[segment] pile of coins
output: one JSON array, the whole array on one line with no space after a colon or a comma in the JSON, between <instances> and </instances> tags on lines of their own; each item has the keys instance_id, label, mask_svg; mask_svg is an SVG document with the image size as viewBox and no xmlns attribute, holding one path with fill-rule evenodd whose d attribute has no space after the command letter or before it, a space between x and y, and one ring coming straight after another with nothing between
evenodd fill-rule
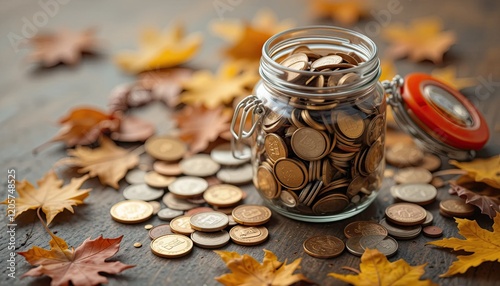
<instances>
[{"instance_id":1,"label":"pile of coins","mask_svg":"<svg viewBox=\"0 0 500 286\"><path fill-rule=\"evenodd\" d=\"M341 104L337 101L329 102L325 99L306 99L291 98L283 105L279 96L270 96L266 105L266 111L262 123L262 129L257 140L257 169L255 185L263 196L272 204L288 211L305 215L319 216L335 214L341 212L350 206L358 204L380 186L384 164L381 164L384 156L385 101L382 93L373 91ZM331 51L321 53L302 46L293 51L281 64L292 69L321 72L306 79L299 73L288 72L285 76L285 80L298 84L317 87L330 87L355 83L359 79L356 73L340 73L344 69L356 66L363 62L356 54ZM339 73L325 78L324 71L339 71Z\"/></svg>"},{"instance_id":2,"label":"pile of coins","mask_svg":"<svg viewBox=\"0 0 500 286\"><path fill-rule=\"evenodd\" d=\"M150 225L145 226L152 241L150 245L151 251L158 256L168 258L180 257L190 253L194 245L204 248L219 248L227 244L230 240L241 245L255 245L264 242L270 234L264 224L270 220L272 212L265 206L241 204L247 194L236 185L252 182L252 166L246 161L233 158L229 144L223 144L214 148L210 155L199 154L184 158L188 149L183 142L173 137L159 136L148 140L145 145L147 153L157 160L152 166L153 172L137 169L129 171L125 178L130 185L123 190L124 201L119 202L111 208L110 213L115 221L127 224L134 224L146 221L155 215L169 223L154 226ZM168 207L163 209L159 199ZM248 147L241 152L251 152ZM134 247L139 247L143 244L137 243Z\"/></svg>"}]
</instances>

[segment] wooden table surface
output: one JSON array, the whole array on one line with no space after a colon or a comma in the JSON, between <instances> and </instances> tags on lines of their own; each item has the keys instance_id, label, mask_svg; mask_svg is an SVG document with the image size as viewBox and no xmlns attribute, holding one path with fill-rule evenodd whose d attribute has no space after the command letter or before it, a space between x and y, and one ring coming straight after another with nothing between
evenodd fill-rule
<instances>
[{"instance_id":1,"label":"wooden table surface","mask_svg":"<svg viewBox=\"0 0 500 286\"><path fill-rule=\"evenodd\" d=\"M46 173L57 160L65 156L65 149L60 145L54 146L35 156L30 151L57 133L56 120L67 112L70 107L87 104L105 108L109 93L116 85L133 81L134 77L123 73L112 63L112 55L126 48L136 48L139 31L146 26L164 27L177 20L185 23L188 31L200 31L206 37L202 50L188 66L196 69L205 68L215 69L221 58L219 51L225 42L210 34L207 23L220 18L250 18L262 7L271 7L281 19L293 18L297 25L330 24L329 20L315 18L306 8L308 1L231 1L225 0L203 1L61 1L56 11L37 32L54 30L60 27L83 29L90 26L97 27L104 46L101 56L85 58L80 66L72 67L60 66L45 71L24 61L29 50L23 47L14 48L6 36L11 32L21 35L24 23L42 10L38 1L6 0L0 6L0 123L0 158L3 169L1 195L6 197L7 168L15 168L18 180L25 178L34 183ZM169 260L157 257L150 252L148 236L143 224L125 225L114 222L109 215L110 206L124 199L119 191L102 187L95 178L83 184L94 189L84 205L75 207L75 215L66 211L56 217L50 228L74 247L90 236L116 237L124 234L120 252L112 258L137 266L118 275L109 276L110 285L216 285L214 278L229 271L216 254L211 251L195 247L191 254L183 258ZM474 77L478 86L462 90L486 116L491 132L491 140L478 156L485 157L500 153L500 38L500 1L413 1L399 0L402 12L391 15L389 22L401 21L408 22L415 18L437 16L442 18L446 29L455 30L458 41L446 55L443 66L455 65L459 77ZM261 261L263 255L262 248L272 250L280 260L302 258L302 273L322 285L344 285L339 281L327 276L329 272L347 273L341 266L347 266L359 269L360 259L346 252L334 259L318 259L308 256L302 249L302 242L312 235L330 234L344 239L343 227L354 220L381 220L386 206L393 202L387 189L393 182L386 180L375 202L364 212L344 221L318 224L294 221L276 214L267 225L271 237L264 244L252 247L243 247L230 243L222 249L253 255ZM421 235L417 238L399 242L399 251L390 260L404 259L412 265L428 263L424 277L444 285L500 285L500 263L487 262L453 278L438 278L457 257L448 250L425 245L430 239ZM49 237L37 220L33 211L17 219L17 251L24 251L34 246L48 247ZM20 285L49 285L50 278L27 278L19 280L20 275L32 267L18 255L16 280L7 279L6 261L8 254L6 246L0 248L1 284ZM153 105L133 111L139 115L157 123L159 133L166 133L174 127L164 105ZM434 224L444 229L444 237L458 236L454 221L438 215L439 201L450 196L445 189L440 189L437 201L427 207L435 216ZM396 64L401 75L416 71L429 72L435 67L431 62L414 63L400 59ZM244 186L249 194L246 203L262 203L253 186ZM216 12L215 5L232 2L235 6L220 15ZM492 221L477 213L474 218L484 227L491 229ZM6 218L1 221L0 243L7 244L6 222ZM391 0L373 2L373 12L383 11ZM376 33L371 35L384 55L385 41ZM76 174L69 171L59 170L59 174L67 181ZM362 31L367 29L372 17L355 25ZM155 225L163 223L156 217L147 222ZM133 248L133 242L142 242L143 248ZM127 184L122 181L120 185L121 191ZM380 26L388 23L378 22Z\"/></svg>"}]
</instances>

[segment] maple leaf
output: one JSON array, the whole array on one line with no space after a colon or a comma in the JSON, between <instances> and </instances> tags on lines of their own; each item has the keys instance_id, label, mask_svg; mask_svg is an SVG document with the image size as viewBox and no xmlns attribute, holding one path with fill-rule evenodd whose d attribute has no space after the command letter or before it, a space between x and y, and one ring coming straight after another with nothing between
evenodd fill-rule
<instances>
[{"instance_id":1,"label":"maple leaf","mask_svg":"<svg viewBox=\"0 0 500 286\"><path fill-rule=\"evenodd\" d=\"M471 267L475 267L486 261L496 261L500 262L500 216L498 212L494 219L493 231L489 231L480 227L475 220L455 218L455 221L459 230L459 234L465 238L465 240L452 237L453 238L445 238L441 240L426 243L440 247L451 248L456 251L461 250L473 253L470 255L461 255L457 256L458 260L453 262L446 273L439 276L442 277L448 277L460 273L464 273Z\"/></svg>"},{"instance_id":2,"label":"maple leaf","mask_svg":"<svg viewBox=\"0 0 500 286\"><path fill-rule=\"evenodd\" d=\"M380 81L388 80L391 81L397 73L397 70L393 62L388 60L381 60L381 62L380 66L381 70Z\"/></svg>"},{"instance_id":3,"label":"maple leaf","mask_svg":"<svg viewBox=\"0 0 500 286\"><path fill-rule=\"evenodd\" d=\"M491 219L495 216L497 212L500 212L500 195L497 190L493 191L491 187L485 188L479 192L473 191L463 186L457 185L450 182L451 187L448 193L456 195L464 199L466 203L479 207L482 213L488 215Z\"/></svg>"},{"instance_id":4,"label":"maple leaf","mask_svg":"<svg viewBox=\"0 0 500 286\"><path fill-rule=\"evenodd\" d=\"M366 2L357 0L332 1L330 0L317 0L312 2L312 7L313 13L323 17L325 16L337 21L343 25L350 26L354 24L364 17L368 15L368 9L366 6Z\"/></svg>"},{"instance_id":5,"label":"maple leaf","mask_svg":"<svg viewBox=\"0 0 500 286\"><path fill-rule=\"evenodd\" d=\"M391 263L387 260L386 256L375 249L371 249L367 248L361 258L360 271L359 275L346 275L335 273L329 273L328 275L348 283L355 285L364 285L368 286L379 285L433 285L438 285L429 280L420 280L420 278L425 272L424 267L425 269L426 264L415 266L411 266L405 261L401 259Z\"/></svg>"},{"instance_id":6,"label":"maple leaf","mask_svg":"<svg viewBox=\"0 0 500 286\"><path fill-rule=\"evenodd\" d=\"M278 261L276 255L268 250L264 249L264 258L262 264L249 255L245 254L241 255L235 252L223 251L215 251L226 264L232 273L221 275L214 279L226 286L237 285L267 286L274 285L289 285L301 281L310 281L302 274L293 274L300 266L301 258L296 259L295 261L287 265L286 260L283 263Z\"/></svg>"},{"instance_id":7,"label":"maple leaf","mask_svg":"<svg viewBox=\"0 0 500 286\"><path fill-rule=\"evenodd\" d=\"M165 68L176 66L189 60L198 52L202 42L201 34L191 34L186 36L182 25L175 25L162 33L157 29L151 28L144 30L140 42L140 46L138 51L125 51L118 54L115 58L115 60L119 67L128 72L137 73L144 71L156 69Z\"/></svg>"},{"instance_id":8,"label":"maple leaf","mask_svg":"<svg viewBox=\"0 0 500 286\"><path fill-rule=\"evenodd\" d=\"M457 74L456 69L454 66L449 66L447 67L438 69L434 69L431 73L432 76L455 88L459 90L468 87L475 85L476 81L473 77L459 78L457 78Z\"/></svg>"},{"instance_id":9,"label":"maple leaf","mask_svg":"<svg viewBox=\"0 0 500 286\"><path fill-rule=\"evenodd\" d=\"M213 109L223 104L230 104L234 98L249 95L249 90L259 79L257 69L249 68L246 61L236 61L222 64L215 75L207 70L196 71L190 81L184 82L183 86L185 90L181 95L181 102L192 105L203 105L209 109Z\"/></svg>"},{"instance_id":10,"label":"maple leaf","mask_svg":"<svg viewBox=\"0 0 500 286\"><path fill-rule=\"evenodd\" d=\"M52 238L49 243L50 251L36 246L24 252L17 252L21 255L32 265L39 266L24 273L21 278L29 276L35 277L39 276L46 275L52 278L51 285L69 285L70 281L75 286L90 286L108 282L107 278L98 273L103 272L110 274L116 274L135 266L129 265L117 261L111 262L104 261L118 252L120 243L123 237L113 238L104 238L101 236L93 240L87 238L80 246L75 249L69 249L66 241L52 234Z\"/></svg>"},{"instance_id":11,"label":"maple leaf","mask_svg":"<svg viewBox=\"0 0 500 286\"><path fill-rule=\"evenodd\" d=\"M236 59L246 59L256 61L260 59L263 45L271 36L294 26L293 21L288 19L281 22L278 21L276 16L272 10L266 9L261 9L254 17L250 23L237 20L231 20L217 21L210 24L211 32L223 38L232 44L224 50L225 54Z\"/></svg>"},{"instance_id":12,"label":"maple leaf","mask_svg":"<svg viewBox=\"0 0 500 286\"><path fill-rule=\"evenodd\" d=\"M389 53L396 58L400 58L406 56L412 61L417 62L428 59L437 64L441 63L444 53L455 43L456 39L455 33L450 31L442 32L442 22L437 18L428 18L424 19L415 19L408 28L399 23L391 24L383 30L383 36L392 43L388 49Z\"/></svg>"},{"instance_id":13,"label":"maple leaf","mask_svg":"<svg viewBox=\"0 0 500 286\"><path fill-rule=\"evenodd\" d=\"M94 149L88 148L90 147L79 146L74 149L68 150L67 152L70 157L61 159L56 165L69 165L79 167L78 172L83 173L88 173L90 177L99 177L100 182L104 185L108 185L116 189L120 188L117 182L125 176L128 170L139 164L139 157L136 152L131 152L114 144L111 140L104 137L100 143L100 147Z\"/></svg>"},{"instance_id":14,"label":"maple leaf","mask_svg":"<svg viewBox=\"0 0 500 286\"><path fill-rule=\"evenodd\" d=\"M83 204L83 200L88 196L91 189L79 189L83 183L88 179L87 175L77 178L73 178L69 184L63 186L64 181L59 179L54 171L50 171L36 183L39 187L37 190L28 180L16 181L16 189L19 197L16 198L15 211L15 218L29 210L41 209L45 214L49 225L55 216L66 209L73 213L73 206ZM7 204L8 200L7 198L2 204Z\"/></svg>"},{"instance_id":15,"label":"maple leaf","mask_svg":"<svg viewBox=\"0 0 500 286\"><path fill-rule=\"evenodd\" d=\"M500 189L500 154L492 157L483 159L484 158L477 158L472 161L468 162L459 162L454 160L450 160L449 163L463 170L467 171L467 175L473 178L478 182L483 182L495 188Z\"/></svg>"},{"instance_id":16,"label":"maple leaf","mask_svg":"<svg viewBox=\"0 0 500 286\"><path fill-rule=\"evenodd\" d=\"M45 67L52 67L60 63L71 65L77 64L80 60L83 53L94 53L97 47L97 41L95 38L95 29L87 29L80 32L76 32L65 29L62 29L52 34L42 35L37 35L28 40L35 50L28 56L29 60L40 62Z\"/></svg>"},{"instance_id":17,"label":"maple leaf","mask_svg":"<svg viewBox=\"0 0 500 286\"><path fill-rule=\"evenodd\" d=\"M222 107L214 109L208 109L201 107L186 106L182 111L174 115L180 129L180 139L189 144L190 153L193 154L204 151L208 147L209 143L215 141L221 133L228 130L230 126L229 121L231 117L228 113L223 113Z\"/></svg>"}]
</instances>

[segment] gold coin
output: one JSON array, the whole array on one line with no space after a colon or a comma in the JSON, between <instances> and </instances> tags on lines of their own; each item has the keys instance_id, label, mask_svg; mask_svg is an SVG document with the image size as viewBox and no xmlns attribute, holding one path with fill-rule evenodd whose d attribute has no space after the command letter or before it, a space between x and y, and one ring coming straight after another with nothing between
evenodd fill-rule
<instances>
[{"instance_id":1,"label":"gold coin","mask_svg":"<svg viewBox=\"0 0 500 286\"><path fill-rule=\"evenodd\" d=\"M168 177L160 174L154 171L149 171L151 172L146 173L145 178L144 176L145 183L151 187L156 188L165 188L176 179L175 177Z\"/></svg>"},{"instance_id":2,"label":"gold coin","mask_svg":"<svg viewBox=\"0 0 500 286\"><path fill-rule=\"evenodd\" d=\"M328 56L322 57L314 61L311 65L311 69L314 70L321 70L330 68L335 67L343 61L342 57L335 55L332 55Z\"/></svg>"},{"instance_id":3,"label":"gold coin","mask_svg":"<svg viewBox=\"0 0 500 286\"><path fill-rule=\"evenodd\" d=\"M256 179L257 178L256 186L266 198L272 199L280 195L281 189L281 185L277 183L272 170L266 165L262 165L258 167Z\"/></svg>"},{"instance_id":4,"label":"gold coin","mask_svg":"<svg viewBox=\"0 0 500 286\"><path fill-rule=\"evenodd\" d=\"M425 221L426 213L425 209L418 205L410 203L398 203L389 206L386 208L385 213L386 216L389 221L399 225L407 226L418 225Z\"/></svg>"},{"instance_id":5,"label":"gold coin","mask_svg":"<svg viewBox=\"0 0 500 286\"><path fill-rule=\"evenodd\" d=\"M396 143L388 148L385 157L387 162L392 165L398 167L404 167L415 166L419 164L423 160L424 154L418 147L411 144L400 143Z\"/></svg>"},{"instance_id":6,"label":"gold coin","mask_svg":"<svg viewBox=\"0 0 500 286\"><path fill-rule=\"evenodd\" d=\"M306 160L312 161L320 159L326 155L329 147L328 138L323 132L307 127L303 127L297 129L293 134L291 140L291 146L296 155L300 158Z\"/></svg>"},{"instance_id":7,"label":"gold coin","mask_svg":"<svg viewBox=\"0 0 500 286\"><path fill-rule=\"evenodd\" d=\"M425 153L421 163L420 162L419 167L426 169L431 172L437 171L441 166L442 163L440 157L430 153Z\"/></svg>"},{"instance_id":8,"label":"gold coin","mask_svg":"<svg viewBox=\"0 0 500 286\"><path fill-rule=\"evenodd\" d=\"M327 259L328 258L332 258L340 255L345 249L345 245L343 241L338 238L334 236L328 235L322 235L318 236L311 237L304 241L303 246L304 251L308 254L314 257L319 258Z\"/></svg>"},{"instance_id":9,"label":"gold coin","mask_svg":"<svg viewBox=\"0 0 500 286\"><path fill-rule=\"evenodd\" d=\"M230 229L230 236L233 242L240 245L250 246L257 245L264 242L268 237L269 234L267 228L263 226L256 227L254 226L247 226L237 225Z\"/></svg>"},{"instance_id":10,"label":"gold coin","mask_svg":"<svg viewBox=\"0 0 500 286\"><path fill-rule=\"evenodd\" d=\"M266 153L273 162L281 158L286 158L288 154L288 151L285 143L281 137L273 133L270 133L265 136L264 144L266 152Z\"/></svg>"},{"instance_id":11,"label":"gold coin","mask_svg":"<svg viewBox=\"0 0 500 286\"><path fill-rule=\"evenodd\" d=\"M157 201L148 201L147 203L151 205L153 208L153 215L155 215L159 212L161 208L161 204Z\"/></svg>"},{"instance_id":12,"label":"gold coin","mask_svg":"<svg viewBox=\"0 0 500 286\"><path fill-rule=\"evenodd\" d=\"M264 206L256 205L241 205L232 210L232 215L234 220L238 223L242 225L252 226L256 226L261 225L266 223L270 220L272 213L270 209Z\"/></svg>"},{"instance_id":13,"label":"gold coin","mask_svg":"<svg viewBox=\"0 0 500 286\"><path fill-rule=\"evenodd\" d=\"M153 225L149 224L148 224L143 227L147 230L151 230L149 229L153 228Z\"/></svg>"},{"instance_id":14,"label":"gold coin","mask_svg":"<svg viewBox=\"0 0 500 286\"><path fill-rule=\"evenodd\" d=\"M132 245L136 248L138 248L142 247L142 244L140 242L136 242Z\"/></svg>"},{"instance_id":15,"label":"gold coin","mask_svg":"<svg viewBox=\"0 0 500 286\"><path fill-rule=\"evenodd\" d=\"M219 207L229 207L233 206L237 204L242 200L243 196L243 191L238 187L232 185L226 184L222 184L216 185L210 187L203 193L203 197L208 204Z\"/></svg>"},{"instance_id":16,"label":"gold coin","mask_svg":"<svg viewBox=\"0 0 500 286\"><path fill-rule=\"evenodd\" d=\"M166 234L168 235L161 236L153 240L150 245L151 251L156 255L160 257L169 258L176 258L184 256L190 253L193 247L193 242L187 237L183 235L173 234Z\"/></svg>"},{"instance_id":17,"label":"gold coin","mask_svg":"<svg viewBox=\"0 0 500 286\"><path fill-rule=\"evenodd\" d=\"M189 235L194 232L194 229L192 229L190 222L191 217L187 216L180 216L171 220L169 225L172 232L184 235Z\"/></svg>"},{"instance_id":18,"label":"gold coin","mask_svg":"<svg viewBox=\"0 0 500 286\"><path fill-rule=\"evenodd\" d=\"M170 163L162 161L155 161L153 164L153 169L158 173L165 176L178 176L182 174L182 171L178 163Z\"/></svg>"},{"instance_id":19,"label":"gold coin","mask_svg":"<svg viewBox=\"0 0 500 286\"><path fill-rule=\"evenodd\" d=\"M142 222L148 220L152 216L153 212L153 206L144 201L136 200L127 200L116 203L110 210L110 213L113 219L118 222L128 224L133 224Z\"/></svg>"},{"instance_id":20,"label":"gold coin","mask_svg":"<svg viewBox=\"0 0 500 286\"><path fill-rule=\"evenodd\" d=\"M356 237L354 236L359 236L378 235L387 236L388 230L382 225L375 222L367 221L356 221L347 225L344 229L344 233L347 238Z\"/></svg>"},{"instance_id":21,"label":"gold coin","mask_svg":"<svg viewBox=\"0 0 500 286\"><path fill-rule=\"evenodd\" d=\"M145 148L146 152L154 158L159 160L168 161L176 161L182 158L185 154L187 150L186 144L177 138L165 136L155 136L148 139L145 144Z\"/></svg>"},{"instance_id":22,"label":"gold coin","mask_svg":"<svg viewBox=\"0 0 500 286\"><path fill-rule=\"evenodd\" d=\"M364 128L365 128L363 119L358 113L350 114L344 111L339 111L336 118L338 128L342 134L351 139L356 139L360 137L364 132Z\"/></svg>"},{"instance_id":23,"label":"gold coin","mask_svg":"<svg viewBox=\"0 0 500 286\"><path fill-rule=\"evenodd\" d=\"M359 76L355 73L347 73L341 78L339 80L337 84L338 85L344 85L351 84L359 80Z\"/></svg>"},{"instance_id":24,"label":"gold coin","mask_svg":"<svg viewBox=\"0 0 500 286\"><path fill-rule=\"evenodd\" d=\"M419 183L422 184L426 184L431 182L433 177L431 173L426 169L419 167L406 167L408 168L399 169L396 174L395 173L394 180L399 184L415 184Z\"/></svg>"},{"instance_id":25,"label":"gold coin","mask_svg":"<svg viewBox=\"0 0 500 286\"><path fill-rule=\"evenodd\" d=\"M350 198L351 198L358 194L363 188L367 189L368 187L368 177L358 176L354 178L353 178L350 183L347 189L346 195Z\"/></svg>"},{"instance_id":26,"label":"gold coin","mask_svg":"<svg viewBox=\"0 0 500 286\"><path fill-rule=\"evenodd\" d=\"M385 127L384 121L384 117L380 114L379 114L370 121L367 128L367 133L365 137L365 143L369 145L372 145L381 135L382 134Z\"/></svg>"},{"instance_id":27,"label":"gold coin","mask_svg":"<svg viewBox=\"0 0 500 286\"><path fill-rule=\"evenodd\" d=\"M366 172L371 173L375 172L377 168L380 164L383 158L384 154L384 148L380 140L377 140L370 148L366 154L364 167L365 167Z\"/></svg>"},{"instance_id":28,"label":"gold coin","mask_svg":"<svg viewBox=\"0 0 500 286\"><path fill-rule=\"evenodd\" d=\"M473 215L475 211L475 207L471 205L467 204L463 200L459 199L447 199L449 200L441 201L440 206L440 211L451 217L458 217L462 218L465 217L469 217Z\"/></svg>"},{"instance_id":29,"label":"gold coin","mask_svg":"<svg viewBox=\"0 0 500 286\"><path fill-rule=\"evenodd\" d=\"M303 188L307 183L307 170L305 166L302 162L296 160L285 158L277 160L274 166L274 173L277 179L281 184L289 189L293 190L297 190Z\"/></svg>"}]
</instances>

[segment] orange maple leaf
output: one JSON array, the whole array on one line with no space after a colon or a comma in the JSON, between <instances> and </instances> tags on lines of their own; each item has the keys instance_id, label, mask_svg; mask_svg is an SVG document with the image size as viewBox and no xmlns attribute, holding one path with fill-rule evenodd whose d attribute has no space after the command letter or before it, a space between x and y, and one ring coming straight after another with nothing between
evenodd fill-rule
<instances>
[{"instance_id":1,"label":"orange maple leaf","mask_svg":"<svg viewBox=\"0 0 500 286\"><path fill-rule=\"evenodd\" d=\"M124 264L118 261L110 262L104 261L118 252L120 243L123 236L108 239L101 236L93 240L89 238L84 241L80 246L75 249L69 249L66 241L54 235L51 235L50 250L48 250L35 246L27 251L17 253L24 257L32 265L39 266L24 273L21 278L28 276L36 277L46 275L52 278L51 285L69 285L70 281L74 286L90 286L108 282L107 278L98 273L103 272L110 274L116 274L135 266Z\"/></svg>"},{"instance_id":2,"label":"orange maple leaf","mask_svg":"<svg viewBox=\"0 0 500 286\"><path fill-rule=\"evenodd\" d=\"M337 21L343 25L350 26L358 22L360 18L365 17L368 13L367 14L368 9L366 6L367 1L351 0L337 0L333 1L329 0L316 0L312 2L312 9L314 13L320 16L325 16Z\"/></svg>"}]
</instances>

